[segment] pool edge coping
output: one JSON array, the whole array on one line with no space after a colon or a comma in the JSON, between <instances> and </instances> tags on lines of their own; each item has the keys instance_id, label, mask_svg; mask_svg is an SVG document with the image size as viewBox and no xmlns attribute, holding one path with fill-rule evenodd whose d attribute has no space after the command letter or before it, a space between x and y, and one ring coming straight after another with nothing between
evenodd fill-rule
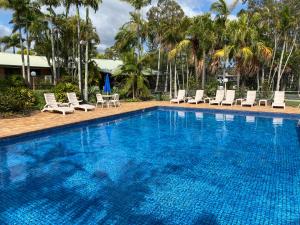
<instances>
[{"instance_id":1,"label":"pool edge coping","mask_svg":"<svg viewBox=\"0 0 300 225\"><path fill-rule=\"evenodd\" d=\"M87 124L98 121L103 123L106 122L111 121L120 117L124 117L128 116L133 115L147 111L151 111L159 108L159 106L151 106L149 107L142 108L140 109L136 109L129 111L99 117L95 118L88 119L59 125L46 128L43 128L21 133L0 137L0 147L3 143L11 141L12 140L20 138L33 136L36 135L54 131L57 130L61 130L66 128L70 128L78 126L83 126L81 125Z\"/></svg>"},{"instance_id":2,"label":"pool edge coping","mask_svg":"<svg viewBox=\"0 0 300 225\"><path fill-rule=\"evenodd\" d=\"M102 116L95 118L88 119L75 122L72 122L65 124L58 125L46 128L43 128L21 133L4 136L0 137L0 147L4 143L12 140L20 138L33 136L38 134L42 134L53 131L58 130L80 126L94 122L102 122L102 123L106 122L111 121L120 117L124 117L133 115L147 111L152 111L158 109L180 110L191 111L198 111L206 113L228 113L244 115L254 115L264 117L282 117L286 119L300 120L300 114L294 113L277 112L257 111L246 110L230 109L231 108L226 109L222 108L223 109L211 108L205 108L189 107L177 105L155 105L153 106L147 106L143 108L130 110L125 112L118 113L110 115Z\"/></svg>"}]
</instances>

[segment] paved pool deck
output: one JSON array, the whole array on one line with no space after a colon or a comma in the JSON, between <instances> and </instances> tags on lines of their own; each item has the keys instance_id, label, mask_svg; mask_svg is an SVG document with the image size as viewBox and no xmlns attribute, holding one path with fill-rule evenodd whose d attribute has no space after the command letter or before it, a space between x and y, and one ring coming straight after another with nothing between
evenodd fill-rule
<instances>
[{"instance_id":1,"label":"paved pool deck","mask_svg":"<svg viewBox=\"0 0 300 225\"><path fill-rule=\"evenodd\" d=\"M77 110L72 114L68 114L65 116L59 113L41 112L35 112L30 116L25 117L4 119L0 119L0 138L18 135L29 132L31 132L45 129L89 120L123 113L144 109L157 106L187 107L191 108L208 109L215 109L238 110L242 111L263 112L281 113L292 114L300 114L300 109L292 107L288 107L284 110L285 109L272 109L271 106L267 106L241 107L240 105L236 106L211 106L207 104L203 104L193 105L184 103L180 104L170 104L169 102L159 101L150 101L146 102L122 103L120 107L116 108L112 107L108 108L102 108L100 107L93 111L87 112Z\"/></svg>"}]
</instances>

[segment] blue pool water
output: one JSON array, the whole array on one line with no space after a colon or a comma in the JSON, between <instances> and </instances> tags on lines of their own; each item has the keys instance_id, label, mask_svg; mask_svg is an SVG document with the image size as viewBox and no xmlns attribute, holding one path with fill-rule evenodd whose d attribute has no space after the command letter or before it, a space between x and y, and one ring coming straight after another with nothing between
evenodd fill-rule
<instances>
[{"instance_id":1,"label":"blue pool water","mask_svg":"<svg viewBox=\"0 0 300 225\"><path fill-rule=\"evenodd\" d=\"M97 122L59 130L44 134L3 142L0 147L0 224L122 224L126 225L143 224L210 224L214 225L261 224L300 224L300 132L296 120L248 115L201 112L184 110L157 109L148 112L138 113L127 118L119 118L109 122Z\"/></svg>"}]
</instances>

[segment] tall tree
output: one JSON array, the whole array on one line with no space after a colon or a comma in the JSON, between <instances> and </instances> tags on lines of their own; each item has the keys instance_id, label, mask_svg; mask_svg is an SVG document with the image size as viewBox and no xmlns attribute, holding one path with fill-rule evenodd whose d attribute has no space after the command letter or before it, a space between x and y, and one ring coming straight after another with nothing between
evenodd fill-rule
<instances>
[{"instance_id":1,"label":"tall tree","mask_svg":"<svg viewBox=\"0 0 300 225\"><path fill-rule=\"evenodd\" d=\"M13 32L18 31L19 35L19 39L21 51L22 69L22 75L24 79L25 80L26 80L25 61L24 53L24 49L22 33L22 28L24 27L23 18L24 8L26 7L27 1L19 0L3 0L0 2L0 6L3 8L9 9L13 11L12 20L9 22L15 24Z\"/></svg>"},{"instance_id":2,"label":"tall tree","mask_svg":"<svg viewBox=\"0 0 300 225\"><path fill-rule=\"evenodd\" d=\"M12 48L14 55L16 52L16 48L20 48L19 35L18 33L15 33L9 36L5 36L1 38L0 39L0 43L3 43L4 44L3 51L7 51L5 50Z\"/></svg>"},{"instance_id":3,"label":"tall tree","mask_svg":"<svg viewBox=\"0 0 300 225\"><path fill-rule=\"evenodd\" d=\"M67 10L72 5L74 5L76 9L77 25L77 45L76 43L77 49L77 60L78 78L78 84L81 95L83 95L82 88L82 70L81 65L82 61L81 56L81 24L80 7L84 4L84 0L68 0L64 3L67 5Z\"/></svg>"},{"instance_id":4,"label":"tall tree","mask_svg":"<svg viewBox=\"0 0 300 225\"><path fill-rule=\"evenodd\" d=\"M49 20L50 24L51 49L52 57L52 69L54 81L54 85L58 84L57 83L57 74L56 59L55 44L54 37L55 29L54 25L56 17L56 12L55 14L54 8L60 6L62 1L63 0L40 0L40 4L47 7L48 14L46 16L47 19Z\"/></svg>"},{"instance_id":5,"label":"tall tree","mask_svg":"<svg viewBox=\"0 0 300 225\"><path fill-rule=\"evenodd\" d=\"M89 45L91 38L90 32L87 30L88 33L86 33L86 43L85 56L85 70L84 89L84 100L87 101L88 101L88 83L89 77L88 79L89 72L88 74L89 56ZM86 7L86 26L88 29L88 24L90 23L89 12L89 7L90 7L96 12L99 8L99 4L103 1L101 0L85 0L84 3L84 4Z\"/></svg>"},{"instance_id":6,"label":"tall tree","mask_svg":"<svg viewBox=\"0 0 300 225\"><path fill-rule=\"evenodd\" d=\"M150 4L152 0L120 0L126 2L133 6L135 9L135 13L137 17L138 17L141 22L142 20L141 13L141 9L146 6ZM137 25L137 29L136 31L138 39L138 44L137 49L138 57L141 57L143 49L141 37L141 27L139 22Z\"/></svg>"},{"instance_id":7,"label":"tall tree","mask_svg":"<svg viewBox=\"0 0 300 225\"><path fill-rule=\"evenodd\" d=\"M151 73L150 69L145 69L145 68L148 64L149 56L147 55L142 56L139 60L137 54L132 50L123 55L123 57L124 65L116 72L115 76L118 77L124 77L125 75L125 79L122 79L123 83L122 95L123 94L128 96L131 94L133 99L138 98L145 98L149 96L150 92L148 88L148 81L145 76L151 74Z\"/></svg>"}]
</instances>

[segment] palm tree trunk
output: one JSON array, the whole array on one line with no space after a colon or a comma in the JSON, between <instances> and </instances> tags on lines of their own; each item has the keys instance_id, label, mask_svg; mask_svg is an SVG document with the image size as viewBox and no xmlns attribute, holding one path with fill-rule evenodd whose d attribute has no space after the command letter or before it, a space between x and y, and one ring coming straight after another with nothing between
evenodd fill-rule
<instances>
[{"instance_id":1,"label":"palm tree trunk","mask_svg":"<svg viewBox=\"0 0 300 225\"><path fill-rule=\"evenodd\" d=\"M84 92L84 100L87 101L88 101L88 74L89 76L88 69L88 65L89 61L88 57L89 47L88 38L86 41L85 61L85 75ZM86 23L88 27L89 17L89 9L90 8L86 7Z\"/></svg>"},{"instance_id":2,"label":"palm tree trunk","mask_svg":"<svg viewBox=\"0 0 300 225\"><path fill-rule=\"evenodd\" d=\"M186 54L186 87L187 93L189 90L189 68L188 57Z\"/></svg>"},{"instance_id":3,"label":"palm tree trunk","mask_svg":"<svg viewBox=\"0 0 300 225\"><path fill-rule=\"evenodd\" d=\"M52 59L52 64L53 78L53 82L55 86L57 83L57 73L56 66L55 51L54 38L54 34L53 23L51 26L51 43Z\"/></svg>"},{"instance_id":4,"label":"palm tree trunk","mask_svg":"<svg viewBox=\"0 0 300 225\"><path fill-rule=\"evenodd\" d=\"M281 74L284 54L285 54L286 42L285 40L284 42L281 54L279 65L277 75L276 91L279 91L280 88Z\"/></svg>"},{"instance_id":5,"label":"palm tree trunk","mask_svg":"<svg viewBox=\"0 0 300 225\"><path fill-rule=\"evenodd\" d=\"M272 54L273 54L272 57L272 61L270 67L268 79L268 82L269 84L271 79L273 67L275 60L277 49L277 37L275 34L275 44Z\"/></svg>"},{"instance_id":6,"label":"palm tree trunk","mask_svg":"<svg viewBox=\"0 0 300 225\"><path fill-rule=\"evenodd\" d=\"M181 53L180 52L180 57L181 69L182 83L183 90L185 87L185 82L184 67L183 58Z\"/></svg>"},{"instance_id":7,"label":"palm tree trunk","mask_svg":"<svg viewBox=\"0 0 300 225\"><path fill-rule=\"evenodd\" d=\"M165 78L164 92L167 92L168 82L168 77L169 69L169 65L167 61L166 77Z\"/></svg>"},{"instance_id":8,"label":"palm tree trunk","mask_svg":"<svg viewBox=\"0 0 300 225\"><path fill-rule=\"evenodd\" d=\"M172 96L172 64L170 61L170 71L169 75L170 87L169 86L170 90L170 92L169 95L171 100Z\"/></svg>"},{"instance_id":9,"label":"palm tree trunk","mask_svg":"<svg viewBox=\"0 0 300 225\"><path fill-rule=\"evenodd\" d=\"M241 75L239 70L238 69L237 76L237 88L239 91L240 87L240 79Z\"/></svg>"},{"instance_id":10,"label":"palm tree trunk","mask_svg":"<svg viewBox=\"0 0 300 225\"><path fill-rule=\"evenodd\" d=\"M80 17L79 6L77 3L76 7L77 21L77 42L78 58L78 82L79 90L82 96L82 79L81 62L81 54L80 37Z\"/></svg>"},{"instance_id":11,"label":"palm tree trunk","mask_svg":"<svg viewBox=\"0 0 300 225\"><path fill-rule=\"evenodd\" d=\"M176 63L177 65L176 61L176 57L175 56L174 70L174 96L177 97L177 68Z\"/></svg>"},{"instance_id":12,"label":"palm tree trunk","mask_svg":"<svg viewBox=\"0 0 300 225\"><path fill-rule=\"evenodd\" d=\"M260 79L259 74L260 72L258 68L257 75L257 91L259 91L260 87Z\"/></svg>"},{"instance_id":13,"label":"palm tree trunk","mask_svg":"<svg viewBox=\"0 0 300 225\"><path fill-rule=\"evenodd\" d=\"M57 83L57 72L56 68L55 51L54 34L53 22L51 18L51 43L52 59L52 65L53 75L54 85L58 84ZM52 6L50 6L50 9L52 13Z\"/></svg>"},{"instance_id":14,"label":"palm tree trunk","mask_svg":"<svg viewBox=\"0 0 300 225\"><path fill-rule=\"evenodd\" d=\"M30 68L30 50L29 35L28 24L26 24L26 35L27 51L27 80L29 84L31 83Z\"/></svg>"},{"instance_id":15,"label":"palm tree trunk","mask_svg":"<svg viewBox=\"0 0 300 225\"><path fill-rule=\"evenodd\" d=\"M158 88L160 73L160 66L161 62L160 64L161 58L161 47L159 46L161 46L159 43L158 56L158 68L156 80L155 92L159 91L158 90Z\"/></svg>"},{"instance_id":16,"label":"palm tree trunk","mask_svg":"<svg viewBox=\"0 0 300 225\"><path fill-rule=\"evenodd\" d=\"M194 67L195 71L195 75L196 81L198 84L198 74L197 63L196 54L194 57L194 65L195 69Z\"/></svg>"},{"instance_id":17,"label":"palm tree trunk","mask_svg":"<svg viewBox=\"0 0 300 225\"><path fill-rule=\"evenodd\" d=\"M265 82L265 69L263 65L262 67L262 71L261 84L262 86Z\"/></svg>"},{"instance_id":18,"label":"palm tree trunk","mask_svg":"<svg viewBox=\"0 0 300 225\"><path fill-rule=\"evenodd\" d=\"M137 48L138 54L138 61L140 60L142 52L142 47L141 38L140 29L140 25L138 22L137 26L137 30L138 46L138 50ZM136 13L137 13L140 18L141 16L141 14L140 9L136 9Z\"/></svg>"},{"instance_id":19,"label":"palm tree trunk","mask_svg":"<svg viewBox=\"0 0 300 225\"><path fill-rule=\"evenodd\" d=\"M206 57L206 53L204 49L202 53L203 59L202 74L202 87L201 85L202 89L203 91L205 86L206 72L206 65L205 61Z\"/></svg>"},{"instance_id":20,"label":"palm tree trunk","mask_svg":"<svg viewBox=\"0 0 300 225\"><path fill-rule=\"evenodd\" d=\"M22 38L21 27L19 27L19 36L20 42L21 52L22 68L22 75L24 80L26 80L25 64L24 49L23 40Z\"/></svg>"},{"instance_id":21,"label":"palm tree trunk","mask_svg":"<svg viewBox=\"0 0 300 225\"><path fill-rule=\"evenodd\" d=\"M133 80L132 84L133 92L133 99L135 99L135 75L133 75Z\"/></svg>"}]
</instances>

